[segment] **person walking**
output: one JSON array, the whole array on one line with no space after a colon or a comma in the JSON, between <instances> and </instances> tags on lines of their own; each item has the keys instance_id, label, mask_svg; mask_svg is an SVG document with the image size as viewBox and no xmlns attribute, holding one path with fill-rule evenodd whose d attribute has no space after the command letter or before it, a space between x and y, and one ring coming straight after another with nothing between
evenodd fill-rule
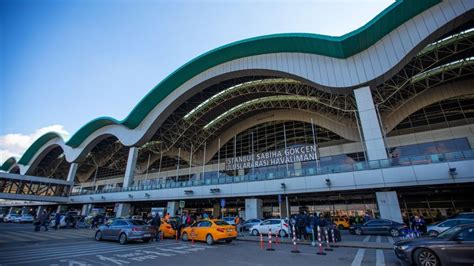
<instances>
[{"instance_id":1,"label":"person walking","mask_svg":"<svg viewBox=\"0 0 474 266\"><path fill-rule=\"evenodd\" d=\"M60 228L61 213L58 210L57 213L55 215L55 223L54 228L56 231L59 227Z\"/></svg>"},{"instance_id":2,"label":"person walking","mask_svg":"<svg viewBox=\"0 0 474 266\"><path fill-rule=\"evenodd\" d=\"M306 227L306 223L305 218L302 212L301 212L297 215L296 219L297 231L297 239L300 240L304 238L305 234Z\"/></svg>"},{"instance_id":3,"label":"person walking","mask_svg":"<svg viewBox=\"0 0 474 266\"><path fill-rule=\"evenodd\" d=\"M153 217L151 221L151 225L155 228L156 234L155 239L158 243L160 240L160 233L161 219L159 215L159 213L156 213L154 217Z\"/></svg>"},{"instance_id":4,"label":"person walking","mask_svg":"<svg viewBox=\"0 0 474 266\"><path fill-rule=\"evenodd\" d=\"M47 222L47 217L48 219L47 214L45 209L40 215L39 217L40 225L40 230L42 226L43 227L45 228L45 231L48 231Z\"/></svg>"}]
</instances>

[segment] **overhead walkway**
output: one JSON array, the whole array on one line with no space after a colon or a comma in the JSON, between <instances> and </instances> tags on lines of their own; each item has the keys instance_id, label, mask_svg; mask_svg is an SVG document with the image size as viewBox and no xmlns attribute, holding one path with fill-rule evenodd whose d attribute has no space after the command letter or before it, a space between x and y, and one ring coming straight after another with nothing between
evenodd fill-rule
<instances>
[{"instance_id":1,"label":"overhead walkway","mask_svg":"<svg viewBox=\"0 0 474 266\"><path fill-rule=\"evenodd\" d=\"M6 173L0 173L0 199L32 201L53 202L67 202L69 193L73 185L72 181L59 180L57 179L23 175Z\"/></svg>"}]
</instances>

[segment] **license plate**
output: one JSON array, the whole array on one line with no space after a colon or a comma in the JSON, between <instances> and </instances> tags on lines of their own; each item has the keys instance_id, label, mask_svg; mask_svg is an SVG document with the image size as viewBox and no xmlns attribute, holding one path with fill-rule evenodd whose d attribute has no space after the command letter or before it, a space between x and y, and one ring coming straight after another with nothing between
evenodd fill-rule
<instances>
[{"instance_id":1,"label":"license plate","mask_svg":"<svg viewBox=\"0 0 474 266\"><path fill-rule=\"evenodd\" d=\"M144 237L151 237L151 234L145 234Z\"/></svg>"},{"instance_id":2,"label":"license plate","mask_svg":"<svg viewBox=\"0 0 474 266\"><path fill-rule=\"evenodd\" d=\"M232 232L234 230L232 229L227 229L227 232Z\"/></svg>"}]
</instances>

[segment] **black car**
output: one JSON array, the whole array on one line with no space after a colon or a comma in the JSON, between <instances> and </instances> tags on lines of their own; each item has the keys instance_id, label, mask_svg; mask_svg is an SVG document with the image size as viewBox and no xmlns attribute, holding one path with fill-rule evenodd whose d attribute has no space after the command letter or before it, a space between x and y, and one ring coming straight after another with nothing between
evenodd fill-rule
<instances>
[{"instance_id":1,"label":"black car","mask_svg":"<svg viewBox=\"0 0 474 266\"><path fill-rule=\"evenodd\" d=\"M429 265L433 266L444 265L472 265L474 261L474 227L473 223L468 225L460 225L447 230L443 232L436 237L432 238L419 238L408 240L403 240L399 241L394 244L395 252L396 256L401 260L416 265Z\"/></svg>"},{"instance_id":2,"label":"black car","mask_svg":"<svg viewBox=\"0 0 474 266\"><path fill-rule=\"evenodd\" d=\"M349 231L350 233L358 235L369 234L388 234L394 237L399 236L404 228L407 228L404 224L389 220L383 219L374 219L376 220L371 220L363 224L357 224L350 226Z\"/></svg>"}]
</instances>

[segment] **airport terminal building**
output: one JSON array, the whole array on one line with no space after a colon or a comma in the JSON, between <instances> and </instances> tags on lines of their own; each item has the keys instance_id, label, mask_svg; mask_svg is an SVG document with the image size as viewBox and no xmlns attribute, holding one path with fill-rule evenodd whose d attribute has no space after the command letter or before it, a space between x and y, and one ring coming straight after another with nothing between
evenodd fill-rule
<instances>
[{"instance_id":1,"label":"airport terminal building","mask_svg":"<svg viewBox=\"0 0 474 266\"><path fill-rule=\"evenodd\" d=\"M66 142L56 133L43 134L18 160L11 158L2 163L0 177L0 198L11 200L2 203L9 211L46 208L77 209L87 214L95 208L117 216L140 215L154 208L165 208L173 214L182 200L190 212L210 211L215 215L241 215L245 218L288 216L302 209L337 216L368 212L372 215L399 221L414 214L421 214L428 220L474 209L474 9L474 1L400 0L390 6L363 27L339 37L310 34L281 34L258 37L229 44L210 51L192 60L171 74L148 93L123 121L102 117L87 123Z\"/></svg>"}]
</instances>

